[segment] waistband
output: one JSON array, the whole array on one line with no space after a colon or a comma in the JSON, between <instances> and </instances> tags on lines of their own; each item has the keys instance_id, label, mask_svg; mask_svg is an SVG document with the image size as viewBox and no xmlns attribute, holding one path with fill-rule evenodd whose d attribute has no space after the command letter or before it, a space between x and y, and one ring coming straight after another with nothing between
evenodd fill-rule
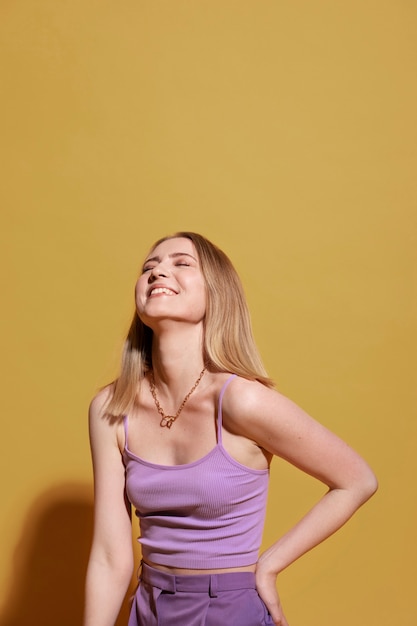
<instances>
[{"instance_id":1,"label":"waistband","mask_svg":"<svg viewBox=\"0 0 417 626\"><path fill-rule=\"evenodd\" d=\"M231 572L216 574L176 575L169 574L151 567L143 562L139 579L151 585L169 593L184 592L208 592L210 596L215 597L217 591L230 591L244 589L256 589L255 576L254 572Z\"/></svg>"}]
</instances>

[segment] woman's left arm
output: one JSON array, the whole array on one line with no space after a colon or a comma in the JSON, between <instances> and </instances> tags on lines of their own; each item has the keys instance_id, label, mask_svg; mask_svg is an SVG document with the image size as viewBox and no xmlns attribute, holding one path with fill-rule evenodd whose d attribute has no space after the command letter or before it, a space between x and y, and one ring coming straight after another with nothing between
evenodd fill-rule
<instances>
[{"instance_id":1,"label":"woman's left arm","mask_svg":"<svg viewBox=\"0 0 417 626\"><path fill-rule=\"evenodd\" d=\"M233 391L228 398L228 414L239 419L239 429L243 435L252 440L269 453L280 457L327 485L329 490L303 518L260 556L256 571L258 591L265 602L276 624L286 626L276 591L276 576L297 559L338 530L377 489L377 481L373 472L361 456L338 437L308 415L299 407L286 397L257 383L240 379L235 382Z\"/></svg>"}]
</instances>

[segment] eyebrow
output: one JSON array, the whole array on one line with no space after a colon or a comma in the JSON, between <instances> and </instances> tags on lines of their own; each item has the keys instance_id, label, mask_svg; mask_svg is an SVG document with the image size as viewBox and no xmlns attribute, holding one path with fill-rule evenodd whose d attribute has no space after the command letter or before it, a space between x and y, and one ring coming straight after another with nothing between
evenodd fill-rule
<instances>
[{"instance_id":1,"label":"eyebrow","mask_svg":"<svg viewBox=\"0 0 417 626\"><path fill-rule=\"evenodd\" d=\"M168 254L169 258L175 258L185 256L192 258L193 260L197 262L197 259L192 255L188 253L178 252L174 252L176 253ZM147 258L143 265L145 265L150 262L160 261L160 257L158 256Z\"/></svg>"}]
</instances>

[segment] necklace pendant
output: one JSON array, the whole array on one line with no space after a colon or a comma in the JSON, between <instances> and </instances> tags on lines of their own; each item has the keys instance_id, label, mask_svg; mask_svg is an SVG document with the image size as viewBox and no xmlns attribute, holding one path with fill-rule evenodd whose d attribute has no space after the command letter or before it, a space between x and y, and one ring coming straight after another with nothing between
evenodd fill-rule
<instances>
[{"instance_id":1,"label":"necklace pendant","mask_svg":"<svg viewBox=\"0 0 417 626\"><path fill-rule=\"evenodd\" d=\"M157 396L153 371L151 369L149 381L150 391L152 395L155 405L159 413L163 417L160 421L160 427L166 427L170 429L175 421L177 419L185 405L191 395L195 390L200 382L206 370L205 366L199 376L190 390L183 400L180 406L175 415L165 415L164 411L159 402Z\"/></svg>"},{"instance_id":2,"label":"necklace pendant","mask_svg":"<svg viewBox=\"0 0 417 626\"><path fill-rule=\"evenodd\" d=\"M167 427L169 430L176 418L173 416L165 416L161 419L160 424L161 427Z\"/></svg>"}]
</instances>

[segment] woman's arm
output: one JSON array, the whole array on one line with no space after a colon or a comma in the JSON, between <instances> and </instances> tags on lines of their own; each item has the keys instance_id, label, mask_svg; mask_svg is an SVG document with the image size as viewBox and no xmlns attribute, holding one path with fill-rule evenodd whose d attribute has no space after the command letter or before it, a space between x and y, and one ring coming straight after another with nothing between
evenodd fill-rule
<instances>
[{"instance_id":1,"label":"woman's arm","mask_svg":"<svg viewBox=\"0 0 417 626\"><path fill-rule=\"evenodd\" d=\"M260 556L257 566L257 587L276 624L280 626L287 626L276 591L276 576L290 564L339 529L353 514L377 490L377 482L374 474L365 461L343 441L312 418L291 401L280 394L255 382L237 379L230 388L233 392L225 396L224 407L227 412L229 424L269 453L281 457L328 486L328 491L316 505L290 530Z\"/></svg>"},{"instance_id":2,"label":"woman's arm","mask_svg":"<svg viewBox=\"0 0 417 626\"><path fill-rule=\"evenodd\" d=\"M130 581L133 569L133 553L131 535L131 517L130 506L126 500L125 491L125 472L117 440L117 424L111 422L103 416L103 407L108 396L108 390L103 390L93 400L90 406L89 417L90 440L93 460L95 501L94 532L86 580L86 602L84 620L84 626L114 626Z\"/></svg>"}]
</instances>

